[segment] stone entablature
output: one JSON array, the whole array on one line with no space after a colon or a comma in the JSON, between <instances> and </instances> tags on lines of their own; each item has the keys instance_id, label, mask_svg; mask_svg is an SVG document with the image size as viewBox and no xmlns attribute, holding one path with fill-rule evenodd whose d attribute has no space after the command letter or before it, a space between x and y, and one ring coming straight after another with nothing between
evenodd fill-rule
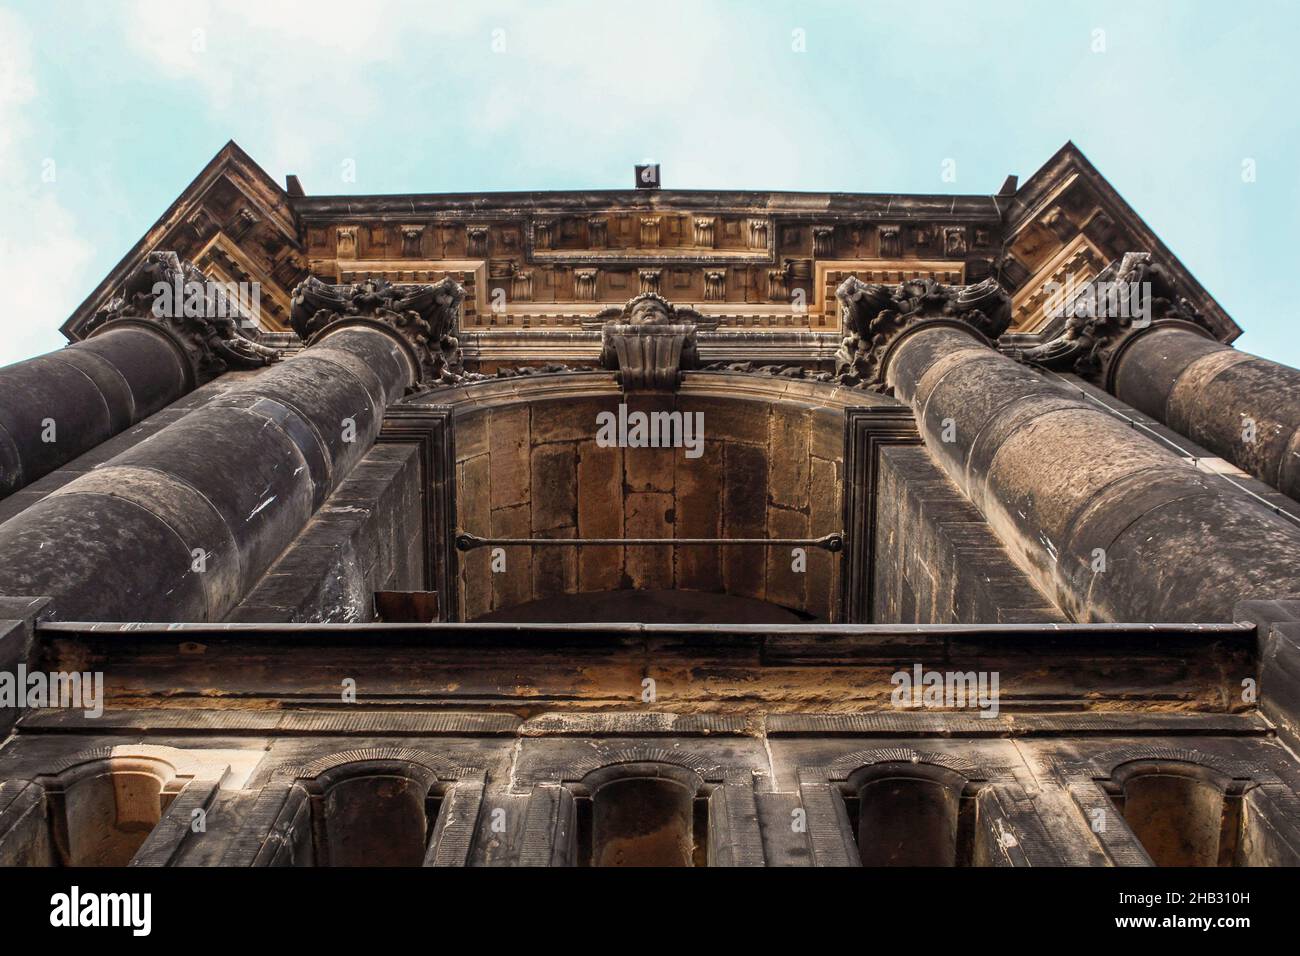
<instances>
[{"instance_id":1,"label":"stone entablature","mask_svg":"<svg viewBox=\"0 0 1300 956\"><path fill-rule=\"evenodd\" d=\"M1071 143L1018 188L1012 176L997 195L920 195L690 190L609 190L306 197L295 180L283 190L233 143L227 145L63 327L70 340L82 338L88 322L149 250L172 249L218 281L257 283L263 295L258 324L268 332L288 332L291 290L309 274L334 285L373 278L398 283L452 279L467 289L461 332L577 331L603 309L647 290L694 309L727 331L840 333L834 289L851 275L867 283L930 279L944 285L972 283L993 275L1014 299L1008 344L1030 348L1056 332L1042 319L1047 284L1068 278L1085 282L1126 251L1142 248L1166 263L1180 290L1199 309L1215 339L1228 343L1241 331Z\"/></svg>"},{"instance_id":2,"label":"stone entablature","mask_svg":"<svg viewBox=\"0 0 1300 956\"><path fill-rule=\"evenodd\" d=\"M388 278L398 271L432 272L463 262L486 278L466 312L466 327L574 328L603 308L649 290L717 317L722 327L837 329L837 311L825 285L825 272L861 270L864 279L925 275L952 282L991 272L998 238L997 211L988 197L939 197L766 193L666 193L577 192L534 194L481 194L468 204L466 195L402 197L402 221L389 219L390 198L357 202L328 197L296 199L312 273L339 282L368 272ZM411 239L419 222L418 244Z\"/></svg>"}]
</instances>

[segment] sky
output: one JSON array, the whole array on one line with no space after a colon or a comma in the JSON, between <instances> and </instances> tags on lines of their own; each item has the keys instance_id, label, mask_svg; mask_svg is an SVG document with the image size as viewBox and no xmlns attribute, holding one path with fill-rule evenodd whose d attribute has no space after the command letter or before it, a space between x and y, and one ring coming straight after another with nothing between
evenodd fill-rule
<instances>
[{"instance_id":1,"label":"sky","mask_svg":"<svg viewBox=\"0 0 1300 956\"><path fill-rule=\"evenodd\" d=\"M532 189L627 188L635 162L660 162L664 187L992 194L1011 172L1025 179L1069 139L1081 149L1245 331L1237 347L1300 367L1292 273L1300 222L1300 130L1293 91L1300 89L1300 5L1292 2L915 0L903 3L632 0L437 3L390 0L0 0L0 365L60 347L58 327L228 139L236 140L279 183L292 172L313 195Z\"/></svg>"}]
</instances>

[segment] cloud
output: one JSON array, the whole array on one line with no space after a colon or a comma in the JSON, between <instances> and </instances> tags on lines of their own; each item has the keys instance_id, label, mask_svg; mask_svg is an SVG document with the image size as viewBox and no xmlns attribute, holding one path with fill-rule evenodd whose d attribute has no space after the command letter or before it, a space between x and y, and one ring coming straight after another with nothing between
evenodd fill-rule
<instances>
[{"instance_id":1,"label":"cloud","mask_svg":"<svg viewBox=\"0 0 1300 956\"><path fill-rule=\"evenodd\" d=\"M6 225L0 240L0 366L59 347L64 341L57 328L80 300L79 295L91 283L87 272L95 248L83 238L76 219L61 203L58 194L58 170L52 159L41 156L35 145L36 125L32 116L41 104L33 66L33 41L25 23L15 12L0 9L0 184L0 221Z\"/></svg>"}]
</instances>

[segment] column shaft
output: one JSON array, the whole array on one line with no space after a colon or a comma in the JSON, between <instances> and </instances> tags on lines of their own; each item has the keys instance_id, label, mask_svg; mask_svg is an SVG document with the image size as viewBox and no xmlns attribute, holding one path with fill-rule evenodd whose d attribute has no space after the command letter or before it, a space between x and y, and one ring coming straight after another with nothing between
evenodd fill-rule
<instances>
[{"instance_id":1,"label":"column shaft","mask_svg":"<svg viewBox=\"0 0 1300 956\"><path fill-rule=\"evenodd\" d=\"M1290 497L1300 500L1300 371L1231 348L1177 324L1158 325L1135 337L1117 356L1109 388L1119 399L1156 419Z\"/></svg>"},{"instance_id":2,"label":"column shaft","mask_svg":"<svg viewBox=\"0 0 1300 956\"><path fill-rule=\"evenodd\" d=\"M410 349L397 334L376 322L325 331L304 353L201 408L101 466L69 483L0 526L0 586L6 593L52 596L52 618L66 620L200 621L221 619L297 534L323 500L373 443L385 410L420 376Z\"/></svg>"},{"instance_id":3,"label":"column shaft","mask_svg":"<svg viewBox=\"0 0 1300 956\"><path fill-rule=\"evenodd\" d=\"M1246 598L1276 598L1300 592L1300 530L1223 482L1203 474L1106 413L1074 397L1034 371L994 351L963 329L938 324L920 326L895 346L886 369L886 380L914 410L927 447L949 475L977 506L1018 560L1065 611L1078 621L1232 621L1232 605Z\"/></svg>"},{"instance_id":4,"label":"column shaft","mask_svg":"<svg viewBox=\"0 0 1300 956\"><path fill-rule=\"evenodd\" d=\"M0 499L67 463L184 395L195 386L195 378L182 352L160 332L153 332L142 325L109 327L101 334L63 349L0 369Z\"/></svg>"}]
</instances>

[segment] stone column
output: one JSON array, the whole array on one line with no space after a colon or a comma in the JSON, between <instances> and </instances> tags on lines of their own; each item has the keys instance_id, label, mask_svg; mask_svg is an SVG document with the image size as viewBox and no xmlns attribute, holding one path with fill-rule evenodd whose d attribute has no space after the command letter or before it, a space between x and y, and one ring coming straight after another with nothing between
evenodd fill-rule
<instances>
[{"instance_id":1,"label":"stone column","mask_svg":"<svg viewBox=\"0 0 1300 956\"><path fill-rule=\"evenodd\" d=\"M847 336L838 361L846 379L888 389L912 407L929 452L984 515L1008 549L1051 599L1076 621L1169 622L1232 621L1232 606L1245 598L1275 598L1300 592L1300 530L1222 481L1196 471L1172 453L1028 367L996 352L991 343L1008 326L1008 299L992 280L962 289L942 288L927 280L905 283L896 289L866 285L851 277L838 289Z\"/></svg>"},{"instance_id":2,"label":"stone column","mask_svg":"<svg viewBox=\"0 0 1300 956\"><path fill-rule=\"evenodd\" d=\"M381 282L335 287L310 279L294 292L293 325L309 346L293 359L218 398L89 473L74 480L0 526L0 593L52 597L50 618L64 620L204 621L221 619L295 537L321 503L373 444L386 408L415 385L443 375L456 350L450 334L465 291L449 279L432 286L394 286Z\"/></svg>"},{"instance_id":3,"label":"stone column","mask_svg":"<svg viewBox=\"0 0 1300 956\"><path fill-rule=\"evenodd\" d=\"M1279 491L1300 501L1300 371L1236 350L1217 341L1193 305L1177 295L1167 271L1144 253L1130 253L1103 271L1094 284L1112 282L1125 291L1118 302L1145 302L1150 311L1140 316L1122 308L1119 315L1105 309L1069 320L1058 338L1024 354L1027 359L1050 367L1075 371L1125 402L1206 448Z\"/></svg>"},{"instance_id":4,"label":"stone column","mask_svg":"<svg viewBox=\"0 0 1300 956\"><path fill-rule=\"evenodd\" d=\"M241 336L223 298L207 291L201 271L169 252L154 252L125 280L123 293L96 316L89 337L66 348L0 369L0 499L11 494L156 412L227 369L257 367L273 362L278 354ZM173 291L200 282L188 316Z\"/></svg>"}]
</instances>

